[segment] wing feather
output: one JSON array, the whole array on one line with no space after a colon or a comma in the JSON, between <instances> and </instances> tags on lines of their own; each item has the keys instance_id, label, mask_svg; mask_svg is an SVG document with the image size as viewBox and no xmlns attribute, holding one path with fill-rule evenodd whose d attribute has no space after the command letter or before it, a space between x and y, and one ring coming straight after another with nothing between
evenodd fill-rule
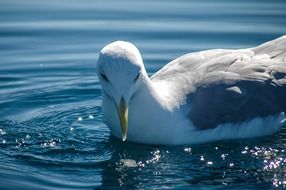
<instances>
[{"instance_id":1,"label":"wing feather","mask_svg":"<svg viewBox=\"0 0 286 190\"><path fill-rule=\"evenodd\" d=\"M185 107L187 111L186 116L200 129L214 128L219 124L229 122L238 122L257 117L261 117L286 111L286 35L279 38L261 45L254 48L237 50L227 50L219 49L187 54L174 60L152 76L151 79L154 84L158 86L163 85L168 88L161 94L171 100L170 103L175 107Z\"/></svg>"}]
</instances>

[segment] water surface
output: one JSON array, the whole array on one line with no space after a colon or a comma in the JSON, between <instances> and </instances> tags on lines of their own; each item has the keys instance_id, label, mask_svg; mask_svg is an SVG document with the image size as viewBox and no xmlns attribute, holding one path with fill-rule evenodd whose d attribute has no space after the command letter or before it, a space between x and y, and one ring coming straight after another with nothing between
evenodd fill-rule
<instances>
[{"instance_id":1,"label":"water surface","mask_svg":"<svg viewBox=\"0 0 286 190\"><path fill-rule=\"evenodd\" d=\"M286 187L286 152L286 128L271 136L246 140L217 142L205 144L173 147L163 146L151 146L128 143L123 144L109 136L109 129L102 123L101 104L101 91L95 69L95 65L100 49L108 43L117 40L131 41L140 49L148 72L151 75L171 60L185 53L214 48L241 48L250 47L286 34L286 1L258 1L196 0L162 1L156 0L134 1L130 0L118 1L113 0L99 1L84 0L80 1L71 0L39 1L1 0L0 5L0 189L101 189L121 187L133 189L192 189L218 189L222 188L239 189L269 189Z\"/></svg>"}]
</instances>

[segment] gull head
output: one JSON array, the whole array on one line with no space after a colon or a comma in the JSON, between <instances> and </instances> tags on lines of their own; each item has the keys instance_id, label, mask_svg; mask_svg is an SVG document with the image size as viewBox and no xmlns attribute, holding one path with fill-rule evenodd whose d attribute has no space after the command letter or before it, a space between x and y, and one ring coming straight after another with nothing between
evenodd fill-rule
<instances>
[{"instance_id":1,"label":"gull head","mask_svg":"<svg viewBox=\"0 0 286 190\"><path fill-rule=\"evenodd\" d=\"M103 91L109 99L113 102L116 107L117 112L120 123L122 134L122 140L125 141L127 137L128 123L128 106L133 96L139 88L142 83L143 83L147 76L139 50L132 44L128 42L120 41L116 41L104 47L100 52L98 60L96 67L97 74Z\"/></svg>"}]
</instances>

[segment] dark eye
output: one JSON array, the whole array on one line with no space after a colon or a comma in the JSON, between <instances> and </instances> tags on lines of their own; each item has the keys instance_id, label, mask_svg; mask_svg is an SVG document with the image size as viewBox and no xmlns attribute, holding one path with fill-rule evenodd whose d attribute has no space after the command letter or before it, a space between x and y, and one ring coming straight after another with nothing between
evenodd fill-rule
<instances>
[{"instance_id":1,"label":"dark eye","mask_svg":"<svg viewBox=\"0 0 286 190\"><path fill-rule=\"evenodd\" d=\"M135 83L137 79L138 79L140 75L139 71L134 80Z\"/></svg>"},{"instance_id":2,"label":"dark eye","mask_svg":"<svg viewBox=\"0 0 286 190\"><path fill-rule=\"evenodd\" d=\"M107 82L109 82L109 80L105 74L101 73L101 78Z\"/></svg>"}]
</instances>

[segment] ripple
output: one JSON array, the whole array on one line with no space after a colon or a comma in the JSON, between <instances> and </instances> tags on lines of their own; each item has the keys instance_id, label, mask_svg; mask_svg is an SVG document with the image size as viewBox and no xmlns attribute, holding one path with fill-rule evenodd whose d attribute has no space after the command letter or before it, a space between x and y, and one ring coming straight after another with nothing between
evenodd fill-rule
<instances>
[{"instance_id":1,"label":"ripple","mask_svg":"<svg viewBox=\"0 0 286 190\"><path fill-rule=\"evenodd\" d=\"M63 189L89 189L94 187L98 185L100 183L98 182L92 182L94 183L89 182L85 182L77 180L72 180L64 179L63 176L59 175L56 176L52 174L43 173L40 171L36 169L29 167L24 167L19 168L18 166L6 164L5 166L1 165L0 168L1 171L0 176L1 187L3 188L12 189L17 189L21 186L30 189L46 189L48 183L50 188ZM18 179L16 184L15 179Z\"/></svg>"},{"instance_id":2,"label":"ripple","mask_svg":"<svg viewBox=\"0 0 286 190\"><path fill-rule=\"evenodd\" d=\"M27 117L22 116L23 119L18 122L12 121L8 121L0 122L2 141L5 145L4 149L12 151L11 156L15 150L17 159L28 161L34 164L38 162L41 166L44 162L49 164L56 163L57 166L61 163L71 164L70 160L78 160L73 162L82 165L86 165L79 160L90 160L87 163L93 164L106 159L110 153L105 150L104 142L107 142L109 135L109 131L106 127L102 126L102 128L95 128L95 124L102 120L90 116L101 114L101 109L89 103L78 105L77 103L63 106L53 106L48 109L43 109L33 110L34 114L26 113ZM56 156L59 159L52 159ZM82 117L81 121L77 120ZM73 131L69 129L73 127ZM26 152L32 152L29 154ZM84 115L80 117L79 115Z\"/></svg>"}]
</instances>

